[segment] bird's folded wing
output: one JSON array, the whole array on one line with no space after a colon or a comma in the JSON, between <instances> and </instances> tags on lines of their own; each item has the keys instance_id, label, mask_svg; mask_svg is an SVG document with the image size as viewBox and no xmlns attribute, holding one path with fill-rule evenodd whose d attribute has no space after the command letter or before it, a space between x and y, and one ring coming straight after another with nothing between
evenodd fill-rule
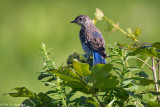
<instances>
[{"instance_id":1,"label":"bird's folded wing","mask_svg":"<svg viewBox=\"0 0 160 107\"><path fill-rule=\"evenodd\" d=\"M93 49L93 50L98 52L103 51L105 50L104 46L105 44L102 36L101 33L95 32L91 33L87 35L86 45L90 46L88 47L92 49Z\"/></svg>"}]
</instances>

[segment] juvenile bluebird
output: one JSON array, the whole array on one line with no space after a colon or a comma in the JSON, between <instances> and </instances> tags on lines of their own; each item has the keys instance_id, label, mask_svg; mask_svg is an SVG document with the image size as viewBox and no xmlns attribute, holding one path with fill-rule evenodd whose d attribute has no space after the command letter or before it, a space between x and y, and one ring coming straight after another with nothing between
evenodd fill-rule
<instances>
[{"instance_id":1,"label":"juvenile bluebird","mask_svg":"<svg viewBox=\"0 0 160 107\"><path fill-rule=\"evenodd\" d=\"M100 64L105 64L107 63L105 59L107 56L107 54L105 52L105 42L102 35L100 31L93 23L89 17L85 15L79 15L81 16L77 16L74 21L70 22L73 23L75 23L81 26L81 29L79 35L80 40L84 51L87 55L88 59L89 57L93 57L93 65Z\"/></svg>"}]
</instances>

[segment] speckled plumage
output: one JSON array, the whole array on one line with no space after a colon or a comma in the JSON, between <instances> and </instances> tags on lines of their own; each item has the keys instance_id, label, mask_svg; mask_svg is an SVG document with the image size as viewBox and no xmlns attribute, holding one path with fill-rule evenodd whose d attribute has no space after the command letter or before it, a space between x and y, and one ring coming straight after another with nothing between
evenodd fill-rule
<instances>
[{"instance_id":1,"label":"speckled plumage","mask_svg":"<svg viewBox=\"0 0 160 107\"><path fill-rule=\"evenodd\" d=\"M107 56L107 54L105 52L105 42L101 33L99 29L94 25L89 17L85 15L81 15L77 17L76 17L74 21L70 22L72 23L75 23L81 26L81 29L79 35L80 40L84 51L88 56L88 57L93 56L93 54L94 52L99 53L102 58L106 58Z\"/></svg>"}]
</instances>

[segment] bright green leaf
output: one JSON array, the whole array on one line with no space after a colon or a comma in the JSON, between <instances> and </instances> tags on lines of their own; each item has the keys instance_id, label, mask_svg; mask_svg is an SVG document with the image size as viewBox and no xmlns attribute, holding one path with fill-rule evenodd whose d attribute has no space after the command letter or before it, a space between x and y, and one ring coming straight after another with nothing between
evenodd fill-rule
<instances>
[{"instance_id":1,"label":"bright green leaf","mask_svg":"<svg viewBox=\"0 0 160 107\"><path fill-rule=\"evenodd\" d=\"M86 77L86 76L91 74L91 71L89 69L89 65L86 63L82 63L75 60L74 59L73 64L74 68L77 73L82 77Z\"/></svg>"},{"instance_id":2,"label":"bright green leaf","mask_svg":"<svg viewBox=\"0 0 160 107\"><path fill-rule=\"evenodd\" d=\"M134 33L135 36L140 36L141 32L140 28L138 27L136 27Z\"/></svg>"},{"instance_id":3,"label":"bright green leaf","mask_svg":"<svg viewBox=\"0 0 160 107\"><path fill-rule=\"evenodd\" d=\"M98 88L102 91L105 91L110 88L115 88L119 83L119 82L116 76L114 76L111 74L110 73L111 69L112 71L113 65L111 64L98 64L94 66L91 70L91 75L89 75L87 79L88 79L89 82L94 82L93 86L91 87L94 88Z\"/></svg>"},{"instance_id":4,"label":"bright green leaf","mask_svg":"<svg viewBox=\"0 0 160 107\"><path fill-rule=\"evenodd\" d=\"M84 80L79 77L70 67L71 66L68 66L60 68L58 70L46 71L54 74L57 76L62 80L63 80L66 85L74 89L78 89L76 90L86 93L90 93L88 90L88 89Z\"/></svg>"},{"instance_id":5,"label":"bright green leaf","mask_svg":"<svg viewBox=\"0 0 160 107\"><path fill-rule=\"evenodd\" d=\"M91 68L91 76L90 74L87 79L90 83L91 82L95 81L102 77L106 76L107 78L107 76L111 70L112 70L113 66L112 64L98 64L96 65Z\"/></svg>"},{"instance_id":6,"label":"bright green leaf","mask_svg":"<svg viewBox=\"0 0 160 107\"><path fill-rule=\"evenodd\" d=\"M61 79L65 81L73 81L80 82L80 79L76 73L70 68L68 67L70 66L65 66L67 67L64 67L50 71L46 71L52 73L56 75Z\"/></svg>"}]
</instances>

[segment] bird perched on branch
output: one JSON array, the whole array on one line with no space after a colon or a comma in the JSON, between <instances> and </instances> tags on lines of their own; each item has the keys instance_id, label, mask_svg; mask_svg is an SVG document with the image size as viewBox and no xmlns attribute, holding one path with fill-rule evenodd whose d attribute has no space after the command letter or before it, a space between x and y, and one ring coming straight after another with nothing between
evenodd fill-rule
<instances>
[{"instance_id":1,"label":"bird perched on branch","mask_svg":"<svg viewBox=\"0 0 160 107\"><path fill-rule=\"evenodd\" d=\"M79 36L84 52L87 54L88 58L91 57L93 57L93 65L100 64L105 64L107 63L105 59L107 56L107 54L105 52L105 42L101 33L99 29L94 25L92 21L88 16L84 15L79 15L81 16L76 17L74 21L70 22L73 23L75 23L81 26L81 30L80 31Z\"/></svg>"}]
</instances>

